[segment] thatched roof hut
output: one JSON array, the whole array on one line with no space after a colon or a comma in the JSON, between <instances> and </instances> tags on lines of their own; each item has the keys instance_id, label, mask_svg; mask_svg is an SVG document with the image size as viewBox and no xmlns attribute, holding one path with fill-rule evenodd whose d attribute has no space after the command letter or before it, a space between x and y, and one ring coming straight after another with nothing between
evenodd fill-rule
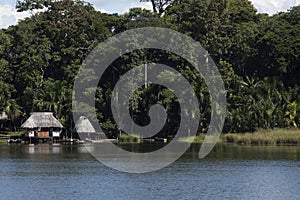
<instances>
[{"instance_id":1,"label":"thatched roof hut","mask_svg":"<svg viewBox=\"0 0 300 200\"><path fill-rule=\"evenodd\" d=\"M75 128L77 133L96 133L95 129L94 128L88 118L84 116L81 116L75 124Z\"/></svg>"},{"instance_id":2,"label":"thatched roof hut","mask_svg":"<svg viewBox=\"0 0 300 200\"><path fill-rule=\"evenodd\" d=\"M5 111L4 110L1 114L0 112L0 120L4 120L8 119L8 117Z\"/></svg>"},{"instance_id":3,"label":"thatched roof hut","mask_svg":"<svg viewBox=\"0 0 300 200\"><path fill-rule=\"evenodd\" d=\"M31 129L36 128L63 128L62 124L54 117L52 112L33 112L29 118L20 126L23 128L27 128Z\"/></svg>"}]
</instances>

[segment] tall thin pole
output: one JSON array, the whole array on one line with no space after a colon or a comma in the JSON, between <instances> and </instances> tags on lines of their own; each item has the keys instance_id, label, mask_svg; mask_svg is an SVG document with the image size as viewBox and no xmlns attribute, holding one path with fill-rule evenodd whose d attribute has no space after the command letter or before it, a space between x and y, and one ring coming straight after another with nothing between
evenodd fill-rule
<instances>
[{"instance_id":1,"label":"tall thin pole","mask_svg":"<svg viewBox=\"0 0 300 200\"><path fill-rule=\"evenodd\" d=\"M209 55L208 51L206 51L204 57L206 58L205 62L207 66L208 65L209 59Z\"/></svg>"},{"instance_id":2,"label":"tall thin pole","mask_svg":"<svg viewBox=\"0 0 300 200\"><path fill-rule=\"evenodd\" d=\"M73 142L72 135L72 121L70 120L71 133L71 142Z\"/></svg>"},{"instance_id":3,"label":"tall thin pole","mask_svg":"<svg viewBox=\"0 0 300 200\"><path fill-rule=\"evenodd\" d=\"M146 89L148 85L146 84L148 83L147 70L148 67L146 61L144 65L145 73L144 71L145 75L145 87Z\"/></svg>"}]
</instances>

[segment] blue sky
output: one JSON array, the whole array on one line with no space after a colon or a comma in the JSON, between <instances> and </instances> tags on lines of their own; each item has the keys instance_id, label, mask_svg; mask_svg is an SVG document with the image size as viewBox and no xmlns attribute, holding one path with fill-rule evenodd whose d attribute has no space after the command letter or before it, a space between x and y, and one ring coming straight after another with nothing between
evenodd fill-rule
<instances>
[{"instance_id":1,"label":"blue sky","mask_svg":"<svg viewBox=\"0 0 300 200\"><path fill-rule=\"evenodd\" d=\"M140 3L139 0L84 0L91 3L92 3L96 9L100 10L104 12L113 13L122 13L127 12L129 8L134 7L143 7L151 9L150 3ZM16 0L0 0L0 28L5 28L11 25L16 24L18 20L22 19L27 16L29 16L29 13L20 13L16 12L15 8ZM280 11L285 11L291 7L300 4L300 0L250 0L253 4L258 10L259 12L263 13L267 13L271 15Z\"/></svg>"}]
</instances>

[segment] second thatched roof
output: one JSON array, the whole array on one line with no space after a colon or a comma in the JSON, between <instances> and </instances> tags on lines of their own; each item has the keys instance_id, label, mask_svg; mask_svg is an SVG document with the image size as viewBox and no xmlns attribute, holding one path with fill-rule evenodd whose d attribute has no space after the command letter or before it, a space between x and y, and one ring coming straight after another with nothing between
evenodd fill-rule
<instances>
[{"instance_id":1,"label":"second thatched roof","mask_svg":"<svg viewBox=\"0 0 300 200\"><path fill-rule=\"evenodd\" d=\"M59 128L63 128L62 124L54 117L52 112L33 112L29 118L20 126L23 128Z\"/></svg>"},{"instance_id":2,"label":"second thatched roof","mask_svg":"<svg viewBox=\"0 0 300 200\"><path fill-rule=\"evenodd\" d=\"M4 120L8 119L8 117L5 111L4 110L1 114L0 112L0 120Z\"/></svg>"},{"instance_id":3,"label":"second thatched roof","mask_svg":"<svg viewBox=\"0 0 300 200\"><path fill-rule=\"evenodd\" d=\"M81 116L75 124L75 128L77 133L96 133L95 129L94 128L88 118L84 116Z\"/></svg>"}]
</instances>

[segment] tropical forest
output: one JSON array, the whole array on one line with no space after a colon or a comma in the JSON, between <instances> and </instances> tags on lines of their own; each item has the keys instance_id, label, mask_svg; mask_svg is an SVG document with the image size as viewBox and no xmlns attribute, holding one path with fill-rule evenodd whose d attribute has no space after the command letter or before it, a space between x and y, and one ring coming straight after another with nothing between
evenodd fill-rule
<instances>
[{"instance_id":1,"label":"tropical forest","mask_svg":"<svg viewBox=\"0 0 300 200\"><path fill-rule=\"evenodd\" d=\"M134 8L123 14L107 14L95 9L92 4L79 0L18 0L15 5L18 12L31 12L30 16L7 28L0 30L0 112L7 117L0 117L0 132L18 131L31 112L52 112L63 125L65 135L70 134L74 128L72 100L74 81L84 60L95 47L108 38L128 30L145 27L161 27L173 30L191 37L202 45L219 69L226 91L226 117L223 129L223 134L244 133L250 134L257 131L268 130L297 130L300 125L300 6L291 7L288 11L271 15L259 13L249 0L151 0L152 9ZM209 92L202 77L192 70L189 63L168 52L143 49L125 54L113 62L105 72L96 89L95 103L98 121L108 137L117 138L119 131L110 110L111 95L114 86L123 74L140 63L157 62L172 66L189 80L200 103L199 108L201 118L197 134L205 133L209 127L211 112ZM173 92L165 87L149 83L136 91L130 100L130 110L132 119L139 125L147 125L149 121L148 111L152 105L159 104L165 107L170 118L158 135L162 137L169 137L174 133L181 118L177 116L180 111L178 102ZM164 79L176 79L175 74L164 74Z\"/></svg>"}]
</instances>

